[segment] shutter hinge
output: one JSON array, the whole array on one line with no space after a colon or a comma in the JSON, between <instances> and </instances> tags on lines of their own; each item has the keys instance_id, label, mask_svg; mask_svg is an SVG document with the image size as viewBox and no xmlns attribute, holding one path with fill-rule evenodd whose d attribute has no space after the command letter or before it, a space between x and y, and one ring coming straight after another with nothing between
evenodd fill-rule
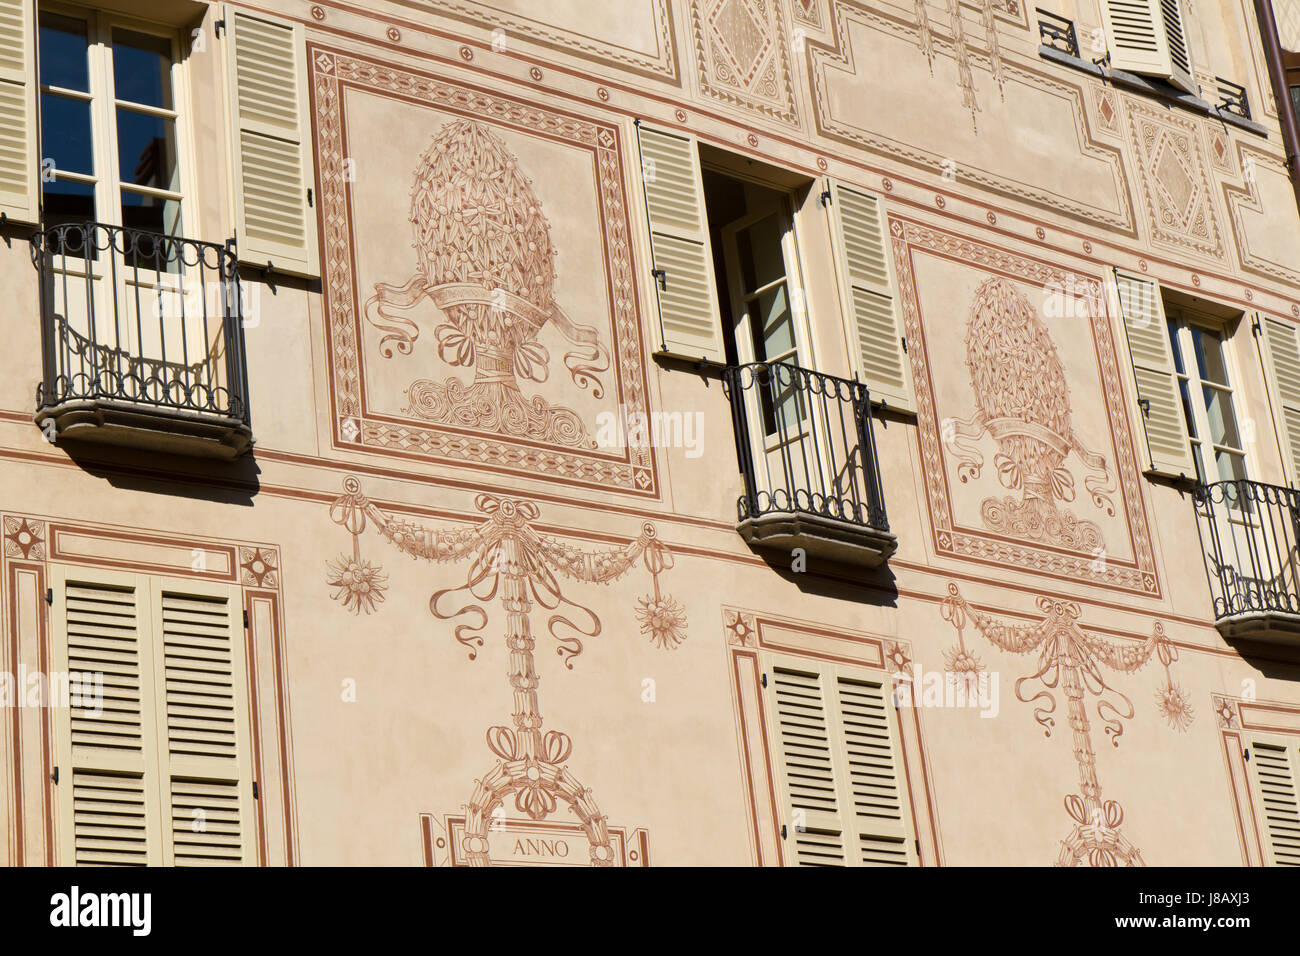
<instances>
[{"instance_id":1,"label":"shutter hinge","mask_svg":"<svg viewBox=\"0 0 1300 956\"><path fill-rule=\"evenodd\" d=\"M59 782L59 766L54 766L51 775L51 779L56 786Z\"/></svg>"},{"instance_id":2,"label":"shutter hinge","mask_svg":"<svg viewBox=\"0 0 1300 956\"><path fill-rule=\"evenodd\" d=\"M766 673L761 673L761 684L765 689L768 685L768 678Z\"/></svg>"},{"instance_id":3,"label":"shutter hinge","mask_svg":"<svg viewBox=\"0 0 1300 956\"><path fill-rule=\"evenodd\" d=\"M257 800L261 798L260 797L259 785L258 781L252 781L252 791L253 799Z\"/></svg>"},{"instance_id":4,"label":"shutter hinge","mask_svg":"<svg viewBox=\"0 0 1300 956\"><path fill-rule=\"evenodd\" d=\"M787 827L784 823L781 828L781 836L782 840L787 839Z\"/></svg>"},{"instance_id":5,"label":"shutter hinge","mask_svg":"<svg viewBox=\"0 0 1300 956\"><path fill-rule=\"evenodd\" d=\"M820 199L821 203L824 207L830 205L833 201L832 192L828 181L820 195Z\"/></svg>"},{"instance_id":6,"label":"shutter hinge","mask_svg":"<svg viewBox=\"0 0 1300 956\"><path fill-rule=\"evenodd\" d=\"M246 608L242 611L243 616L243 625L245 629L248 629L250 625L250 621L248 609Z\"/></svg>"},{"instance_id":7,"label":"shutter hinge","mask_svg":"<svg viewBox=\"0 0 1300 956\"><path fill-rule=\"evenodd\" d=\"M53 603L53 592L52 588L47 588L45 596L46 602L47 604L52 605Z\"/></svg>"},{"instance_id":8,"label":"shutter hinge","mask_svg":"<svg viewBox=\"0 0 1300 956\"><path fill-rule=\"evenodd\" d=\"M1244 748L1243 753L1244 758L1248 763L1250 759L1250 753L1249 748Z\"/></svg>"},{"instance_id":9,"label":"shutter hinge","mask_svg":"<svg viewBox=\"0 0 1300 956\"><path fill-rule=\"evenodd\" d=\"M1138 404L1145 418L1149 418L1151 410L1150 400L1147 398L1140 398L1138 400Z\"/></svg>"},{"instance_id":10,"label":"shutter hinge","mask_svg":"<svg viewBox=\"0 0 1300 956\"><path fill-rule=\"evenodd\" d=\"M214 35L219 38L226 27L226 22L224 18L223 19L219 19L214 22Z\"/></svg>"},{"instance_id":11,"label":"shutter hinge","mask_svg":"<svg viewBox=\"0 0 1300 956\"><path fill-rule=\"evenodd\" d=\"M667 273L665 269L656 268L651 270L651 275L656 279L661 290L666 291L666 281Z\"/></svg>"},{"instance_id":12,"label":"shutter hinge","mask_svg":"<svg viewBox=\"0 0 1300 956\"><path fill-rule=\"evenodd\" d=\"M1254 335L1259 335L1262 329L1259 311L1255 311L1253 316L1251 328Z\"/></svg>"},{"instance_id":13,"label":"shutter hinge","mask_svg":"<svg viewBox=\"0 0 1300 956\"><path fill-rule=\"evenodd\" d=\"M907 355L908 348L906 336L902 336L900 339L903 352Z\"/></svg>"},{"instance_id":14,"label":"shutter hinge","mask_svg":"<svg viewBox=\"0 0 1300 956\"><path fill-rule=\"evenodd\" d=\"M919 838L914 839L914 844L916 852L919 857L920 851Z\"/></svg>"},{"instance_id":15,"label":"shutter hinge","mask_svg":"<svg viewBox=\"0 0 1300 956\"><path fill-rule=\"evenodd\" d=\"M306 194L307 199L307 203L310 208L314 208L313 193L313 189L309 187Z\"/></svg>"}]
</instances>

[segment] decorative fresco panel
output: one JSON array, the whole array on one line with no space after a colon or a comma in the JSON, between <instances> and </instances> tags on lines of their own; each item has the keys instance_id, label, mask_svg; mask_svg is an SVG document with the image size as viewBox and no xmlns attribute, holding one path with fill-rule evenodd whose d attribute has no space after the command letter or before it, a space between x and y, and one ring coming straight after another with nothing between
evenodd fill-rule
<instances>
[{"instance_id":1,"label":"decorative fresco panel","mask_svg":"<svg viewBox=\"0 0 1300 956\"><path fill-rule=\"evenodd\" d=\"M1125 98L1133 147L1140 168L1148 220L1154 241L1217 259L1224 257L1221 233L1213 206L1213 196L1206 173L1206 158L1197 123L1163 108L1155 107L1131 98Z\"/></svg>"},{"instance_id":2,"label":"decorative fresco panel","mask_svg":"<svg viewBox=\"0 0 1300 956\"><path fill-rule=\"evenodd\" d=\"M618 125L591 120L350 55L313 49L314 105L323 211L324 272L335 447L483 468L653 497L660 493L656 465L649 447L600 447L593 422L601 412L639 414L646 412L646 377L631 257L622 134ZM391 189L393 176L410 178L409 194Z\"/></svg>"},{"instance_id":3,"label":"decorative fresco panel","mask_svg":"<svg viewBox=\"0 0 1300 956\"><path fill-rule=\"evenodd\" d=\"M935 551L972 561L1154 596L1160 591L1110 319L1104 310L1101 280L905 219L891 216L890 223L917 395L919 434ZM952 374L934 374L931 369L951 369Z\"/></svg>"},{"instance_id":4,"label":"decorative fresco panel","mask_svg":"<svg viewBox=\"0 0 1300 956\"><path fill-rule=\"evenodd\" d=\"M723 103L795 126L798 122L786 34L781 12L776 0L693 0L690 5L698 82L702 92Z\"/></svg>"}]
</instances>

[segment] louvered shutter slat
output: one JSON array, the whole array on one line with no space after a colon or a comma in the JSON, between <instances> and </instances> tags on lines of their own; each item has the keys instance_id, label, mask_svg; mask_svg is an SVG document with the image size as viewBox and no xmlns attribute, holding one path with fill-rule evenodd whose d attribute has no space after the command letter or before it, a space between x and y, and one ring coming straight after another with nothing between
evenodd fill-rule
<instances>
[{"instance_id":1,"label":"louvered shutter slat","mask_svg":"<svg viewBox=\"0 0 1300 956\"><path fill-rule=\"evenodd\" d=\"M35 223L39 220L39 195L36 123L36 104L35 48L31 0L0 0L0 210L16 222Z\"/></svg>"},{"instance_id":2,"label":"louvered shutter slat","mask_svg":"<svg viewBox=\"0 0 1300 956\"><path fill-rule=\"evenodd\" d=\"M1278 405L1285 469L1289 480L1294 484L1300 484L1300 332L1294 324L1271 316L1263 316L1260 323L1263 334L1261 339L1272 395Z\"/></svg>"},{"instance_id":3,"label":"louvered shutter slat","mask_svg":"<svg viewBox=\"0 0 1300 956\"><path fill-rule=\"evenodd\" d=\"M660 346L670 354L719 362L725 361L718 305L711 260L708 227L696 141L638 125L642 175L649 229L652 269L663 273L662 282L652 277L652 292L657 295L660 324Z\"/></svg>"},{"instance_id":4,"label":"louvered shutter slat","mask_svg":"<svg viewBox=\"0 0 1300 956\"><path fill-rule=\"evenodd\" d=\"M795 864L802 866L843 866L847 863L838 797L830 722L826 707L825 676L812 666L808 668L778 665L772 668L772 684L776 715L777 740L783 787L790 813L787 832Z\"/></svg>"},{"instance_id":5,"label":"louvered shutter slat","mask_svg":"<svg viewBox=\"0 0 1300 956\"><path fill-rule=\"evenodd\" d=\"M162 798L167 809L165 861L180 866L251 865L249 828L251 795L247 731L242 692L245 682L239 614L227 589L215 588L204 591L187 582L162 581L155 584L155 611L161 648L157 684L160 697L159 728L166 774Z\"/></svg>"},{"instance_id":6,"label":"louvered shutter slat","mask_svg":"<svg viewBox=\"0 0 1300 956\"><path fill-rule=\"evenodd\" d=\"M1158 287L1154 282L1120 274L1117 280L1118 307L1124 326L1139 404L1135 414L1143 428L1148 450L1148 471L1172 477L1194 477L1196 472L1182 407L1173 357Z\"/></svg>"},{"instance_id":7,"label":"louvered shutter slat","mask_svg":"<svg viewBox=\"0 0 1300 956\"><path fill-rule=\"evenodd\" d=\"M227 7L227 70L233 125L238 253L242 261L264 266L270 261L278 271L313 277L319 274L314 222L307 196L314 183L307 114L305 46L300 26L260 13L254 14Z\"/></svg>"},{"instance_id":8,"label":"louvered shutter slat","mask_svg":"<svg viewBox=\"0 0 1300 956\"><path fill-rule=\"evenodd\" d=\"M55 710L57 760L63 773L58 787L60 855L64 864L96 866L153 864L161 861L161 838L157 813L157 750L153 732L151 616L149 591L145 580L135 575L56 567L52 574L54 639L53 670L67 672L73 699Z\"/></svg>"},{"instance_id":9,"label":"louvered shutter slat","mask_svg":"<svg viewBox=\"0 0 1300 956\"><path fill-rule=\"evenodd\" d=\"M71 781L74 842L73 863L80 866L142 866L149 863L149 844L144 783L143 777L100 774L74 769Z\"/></svg>"},{"instance_id":10,"label":"louvered shutter slat","mask_svg":"<svg viewBox=\"0 0 1300 956\"><path fill-rule=\"evenodd\" d=\"M1182 0L1103 0L1102 11L1109 39L1110 66L1114 69L1160 77L1193 94L1200 92L1195 78L1186 28L1187 19Z\"/></svg>"},{"instance_id":11,"label":"louvered shutter slat","mask_svg":"<svg viewBox=\"0 0 1300 956\"><path fill-rule=\"evenodd\" d=\"M769 722L786 830L787 861L800 866L908 865L914 860L909 823L900 782L897 731L887 679L875 679L857 671L810 659L779 658L771 660L768 681L771 709Z\"/></svg>"},{"instance_id":12,"label":"louvered shutter slat","mask_svg":"<svg viewBox=\"0 0 1300 956\"><path fill-rule=\"evenodd\" d=\"M840 706L840 725L847 762L847 788L851 798L849 828L854 835L861 865L908 865L907 833L897 771L894 740L890 724L891 699L885 683L841 676L836 679Z\"/></svg>"},{"instance_id":13,"label":"louvered shutter slat","mask_svg":"<svg viewBox=\"0 0 1300 956\"><path fill-rule=\"evenodd\" d=\"M837 183L832 186L831 213L837 238L836 252L850 328L850 336L855 349L854 365L869 389L872 400L905 410L914 410L914 401L890 272L887 242L879 200L870 194Z\"/></svg>"},{"instance_id":14,"label":"louvered shutter slat","mask_svg":"<svg viewBox=\"0 0 1300 956\"><path fill-rule=\"evenodd\" d=\"M1288 866L1300 866L1300 777L1297 773L1297 745L1263 740L1253 740L1250 749L1256 793L1263 816L1262 823L1270 861L1273 865Z\"/></svg>"}]
</instances>

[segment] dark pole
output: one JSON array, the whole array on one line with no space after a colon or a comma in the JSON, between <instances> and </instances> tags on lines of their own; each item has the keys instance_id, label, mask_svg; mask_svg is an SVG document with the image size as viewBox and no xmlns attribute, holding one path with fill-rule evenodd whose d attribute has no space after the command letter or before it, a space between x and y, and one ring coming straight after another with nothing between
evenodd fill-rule
<instances>
[{"instance_id":1,"label":"dark pole","mask_svg":"<svg viewBox=\"0 0 1300 956\"><path fill-rule=\"evenodd\" d=\"M1273 12L1271 0L1255 0L1255 8L1273 93L1275 99L1287 165L1295 194L1298 208L1300 210L1300 131L1290 97L1276 23Z\"/></svg>"}]
</instances>

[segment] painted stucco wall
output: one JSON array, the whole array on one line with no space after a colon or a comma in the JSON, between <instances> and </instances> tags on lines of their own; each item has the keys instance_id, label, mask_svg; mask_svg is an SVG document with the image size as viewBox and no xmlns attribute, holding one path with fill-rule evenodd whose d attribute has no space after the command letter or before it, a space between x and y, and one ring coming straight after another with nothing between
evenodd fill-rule
<instances>
[{"instance_id":1,"label":"painted stucco wall","mask_svg":"<svg viewBox=\"0 0 1300 956\"><path fill-rule=\"evenodd\" d=\"M411 865L462 859L456 822L512 744L492 728L510 725L510 594L493 591L494 571L450 546L433 561L404 555L364 506L441 533L434 543L507 518L538 537L560 571L527 567L540 713L575 793L605 815L622 863L773 864L784 854L756 656L771 651L845 661L885 675L911 665L929 672L977 661L999 684L998 712L923 706L899 712L909 809L922 864L1053 864L1071 832L1081 774L1095 774L1110 828L1151 865L1259 863L1261 851L1239 734L1253 728L1300 735L1300 671L1282 653L1243 656L1215 630L1192 502L1183 490L1149 480L1122 329L1113 311L1052 310L1046 285L1100 290L1113 266L1242 311L1300 317L1300 230L1249 0L1195 4L1194 56L1202 71L1244 84L1265 136L1151 99L1040 57L1036 15L1019 0L937 3L834 0L623 0L619 3L273 2L252 5L305 25L322 279L246 276L255 316L246 333L255 453L230 465L47 442L31 418L40 362L36 275L24 240L0 248L5 344L0 353L0 504L5 530L1 597L7 669L40 668L50 639L44 595L51 564L94 564L238 582L249 610L260 856L267 863ZM718 380L653 358L658 336L633 118L811 178L832 177L882 196L918 414L883 414L875 424L884 496L899 551L877 572L751 552L734 529L739 480L729 407ZM473 190L475 177L506 177L518 221L519 298L547 283L568 324L545 323L505 389L472 385L476 370L426 286L473 273L472 215L444 221L439 190ZM1027 524L969 363L1006 351L1007 322L1019 323L1024 406L1065 428L1073 442L1044 472L1055 522ZM1 859L34 864L55 858L49 737L40 710L4 712ZM815 197L795 218L819 368L844 374L850 366L822 208ZM1260 481L1285 480L1256 347L1246 320L1232 339L1239 416L1256 423L1248 467ZM672 446L639 453L599 445L597 421L620 410L703 413L699 456ZM231 233L222 115L194 110L201 239L222 240ZM1094 649L1075 712L1050 639L1064 632ZM587 846L563 798L539 831L585 863ZM190 62L197 99L217 102L220 62L210 51ZM1050 4L1088 35L1101 15L1086 1ZM506 804L508 832L529 834L522 808ZM663 545L626 560L619 553L638 539ZM372 568L371 600L348 588ZM605 564L577 562L577 551L612 552Z\"/></svg>"}]
</instances>

